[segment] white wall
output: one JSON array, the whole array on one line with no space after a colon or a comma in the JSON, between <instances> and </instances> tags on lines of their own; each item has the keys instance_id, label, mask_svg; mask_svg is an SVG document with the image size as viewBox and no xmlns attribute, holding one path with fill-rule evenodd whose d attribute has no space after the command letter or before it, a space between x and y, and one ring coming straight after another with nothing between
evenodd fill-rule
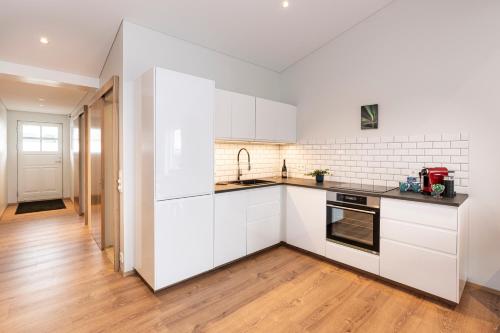
<instances>
[{"instance_id":1,"label":"white wall","mask_svg":"<svg viewBox=\"0 0 500 333\"><path fill-rule=\"evenodd\" d=\"M0 217L7 206L8 199L7 198L8 194L7 173L7 110L0 100Z\"/></svg>"},{"instance_id":2,"label":"white wall","mask_svg":"<svg viewBox=\"0 0 500 333\"><path fill-rule=\"evenodd\" d=\"M335 40L287 70L282 75L285 100L298 105L298 135L300 140L328 138L343 136L382 136L466 132L470 133L470 196L471 204L470 281L500 290L500 209L497 191L500 186L500 180L497 176L500 160L498 152L500 113L500 2L495 0L474 1L470 0L396 0L388 7L345 33ZM360 105L379 103L379 130L360 131Z\"/></svg>"},{"instance_id":3,"label":"white wall","mask_svg":"<svg viewBox=\"0 0 500 333\"><path fill-rule=\"evenodd\" d=\"M135 153L132 148L135 142L134 131L134 80L153 66L158 66L214 80L218 88L279 100L280 95L279 74L219 53L163 34L128 22L124 21L110 53L101 75L102 84L112 75L120 75L120 85L123 89L120 93L120 137L121 141L120 161L123 183L123 192L121 200L121 214L122 250L124 254L124 272L133 269L134 252L135 190L134 184L135 176Z\"/></svg>"},{"instance_id":4,"label":"white wall","mask_svg":"<svg viewBox=\"0 0 500 333\"><path fill-rule=\"evenodd\" d=\"M18 121L48 122L57 123L61 123L63 127L63 197L67 199L70 195L71 181L70 152L69 116L60 115L19 111L13 111L9 110L7 113L7 159L8 185L8 203L17 203L17 125Z\"/></svg>"}]
</instances>

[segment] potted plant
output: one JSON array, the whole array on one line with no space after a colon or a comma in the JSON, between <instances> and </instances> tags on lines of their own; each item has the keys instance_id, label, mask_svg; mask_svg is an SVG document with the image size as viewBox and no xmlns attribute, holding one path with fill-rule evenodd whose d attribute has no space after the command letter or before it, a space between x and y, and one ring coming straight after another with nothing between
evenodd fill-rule
<instances>
[{"instance_id":1,"label":"potted plant","mask_svg":"<svg viewBox=\"0 0 500 333\"><path fill-rule=\"evenodd\" d=\"M329 169L317 169L305 175L310 176L312 176L316 178L316 182L318 183L322 183L324 181L324 177L325 175L329 175Z\"/></svg>"}]
</instances>

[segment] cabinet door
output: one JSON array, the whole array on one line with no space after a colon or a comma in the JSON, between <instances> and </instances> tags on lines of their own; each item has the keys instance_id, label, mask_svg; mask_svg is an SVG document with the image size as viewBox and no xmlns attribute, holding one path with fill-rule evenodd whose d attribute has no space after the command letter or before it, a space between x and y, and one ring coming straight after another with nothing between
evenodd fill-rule
<instances>
[{"instance_id":1,"label":"cabinet door","mask_svg":"<svg viewBox=\"0 0 500 333\"><path fill-rule=\"evenodd\" d=\"M156 202L155 231L155 263L156 267L155 290L160 289L206 271L213 269L213 195L202 196Z\"/></svg>"},{"instance_id":2,"label":"cabinet door","mask_svg":"<svg viewBox=\"0 0 500 333\"><path fill-rule=\"evenodd\" d=\"M241 191L237 192L223 193L215 195L215 221L214 244L214 260L215 266L219 266L242 257L246 255L246 217L247 191Z\"/></svg>"},{"instance_id":3,"label":"cabinet door","mask_svg":"<svg viewBox=\"0 0 500 333\"><path fill-rule=\"evenodd\" d=\"M276 215L261 219L247 222L247 254L250 254L280 243L280 215Z\"/></svg>"},{"instance_id":4,"label":"cabinet door","mask_svg":"<svg viewBox=\"0 0 500 333\"><path fill-rule=\"evenodd\" d=\"M255 140L255 97L236 93L231 93L231 137L234 139L248 139Z\"/></svg>"},{"instance_id":5,"label":"cabinet door","mask_svg":"<svg viewBox=\"0 0 500 333\"><path fill-rule=\"evenodd\" d=\"M320 255L325 256L326 224L326 191L290 186L287 187L286 208L286 240L289 244Z\"/></svg>"},{"instance_id":6,"label":"cabinet door","mask_svg":"<svg viewBox=\"0 0 500 333\"><path fill-rule=\"evenodd\" d=\"M380 256L380 275L386 278L438 296L456 302L458 301L457 270L457 260L455 256L426 249L386 239L381 239Z\"/></svg>"},{"instance_id":7,"label":"cabinet door","mask_svg":"<svg viewBox=\"0 0 500 333\"><path fill-rule=\"evenodd\" d=\"M216 89L215 92L215 117L214 115L215 122L214 126L215 136L216 139L226 139L231 138L231 93L227 91Z\"/></svg>"},{"instance_id":8,"label":"cabinet door","mask_svg":"<svg viewBox=\"0 0 500 333\"><path fill-rule=\"evenodd\" d=\"M256 139L258 140L278 142L296 142L296 107L287 104L260 98L256 98Z\"/></svg>"},{"instance_id":9,"label":"cabinet door","mask_svg":"<svg viewBox=\"0 0 500 333\"><path fill-rule=\"evenodd\" d=\"M288 104L278 103L277 111L280 126L278 127L277 136L277 141L281 142L294 143L296 142L296 123L297 111L296 107Z\"/></svg>"},{"instance_id":10,"label":"cabinet door","mask_svg":"<svg viewBox=\"0 0 500 333\"><path fill-rule=\"evenodd\" d=\"M209 80L167 70L157 68L155 82L155 168L156 200L162 200L213 193L214 178L213 165L213 144L214 140L213 131L214 97L215 93L214 82Z\"/></svg>"},{"instance_id":11,"label":"cabinet door","mask_svg":"<svg viewBox=\"0 0 500 333\"><path fill-rule=\"evenodd\" d=\"M279 243L281 239L281 188L277 186L267 188L257 189L248 191L249 194L247 212L247 255Z\"/></svg>"},{"instance_id":12,"label":"cabinet door","mask_svg":"<svg viewBox=\"0 0 500 333\"><path fill-rule=\"evenodd\" d=\"M272 101L260 98L256 98L256 139L266 141L276 141L278 137L278 127L281 127L279 116L279 112L277 112L275 107L276 103Z\"/></svg>"}]
</instances>

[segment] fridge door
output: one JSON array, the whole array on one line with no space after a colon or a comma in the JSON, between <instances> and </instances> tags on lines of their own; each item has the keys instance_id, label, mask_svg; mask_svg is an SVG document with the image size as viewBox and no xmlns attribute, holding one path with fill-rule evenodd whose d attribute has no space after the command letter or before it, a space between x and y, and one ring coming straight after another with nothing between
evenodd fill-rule
<instances>
[{"instance_id":1,"label":"fridge door","mask_svg":"<svg viewBox=\"0 0 500 333\"><path fill-rule=\"evenodd\" d=\"M213 238L214 227L213 218L213 195L200 196L156 202L155 233L155 256L156 274L154 290L157 290L214 268L213 251L214 247Z\"/></svg>"},{"instance_id":2,"label":"fridge door","mask_svg":"<svg viewBox=\"0 0 500 333\"><path fill-rule=\"evenodd\" d=\"M214 140L213 127L215 88L214 81L168 70L157 68L155 75L155 134L156 159L155 164L156 182L156 200L162 200L213 193L214 182L213 151Z\"/></svg>"}]
</instances>

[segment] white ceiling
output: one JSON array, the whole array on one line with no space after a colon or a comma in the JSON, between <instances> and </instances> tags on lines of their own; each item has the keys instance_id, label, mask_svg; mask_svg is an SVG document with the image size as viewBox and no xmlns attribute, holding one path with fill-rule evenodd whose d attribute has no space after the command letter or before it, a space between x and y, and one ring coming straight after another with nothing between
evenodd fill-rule
<instances>
[{"instance_id":1,"label":"white ceiling","mask_svg":"<svg viewBox=\"0 0 500 333\"><path fill-rule=\"evenodd\" d=\"M0 100L8 110L38 112L56 114L69 114L92 96L93 89L68 85L60 86L53 86L31 83L23 81L14 77L4 76L0 75Z\"/></svg>"},{"instance_id":2,"label":"white ceiling","mask_svg":"<svg viewBox=\"0 0 500 333\"><path fill-rule=\"evenodd\" d=\"M42 1L38 0L2 0L0 15L0 60L91 76L98 76L122 18L238 58L280 72L332 39L390 3L393 0L289 0L290 5L288 9L281 8L281 0L141 0L91 0L79 1L57 0ZM50 41L48 45L43 45L38 41L41 35L47 36Z\"/></svg>"}]
</instances>

